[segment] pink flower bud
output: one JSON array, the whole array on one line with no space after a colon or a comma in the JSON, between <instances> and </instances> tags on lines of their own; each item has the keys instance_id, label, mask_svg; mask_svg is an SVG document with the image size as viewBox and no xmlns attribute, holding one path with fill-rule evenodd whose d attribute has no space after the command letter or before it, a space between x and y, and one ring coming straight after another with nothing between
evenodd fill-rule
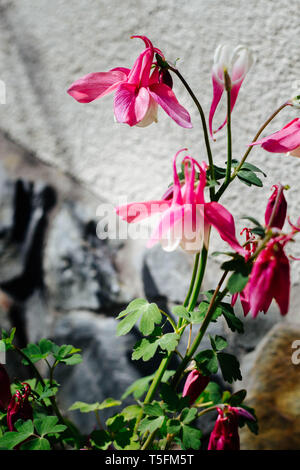
<instances>
[{"instance_id":1,"label":"pink flower bud","mask_svg":"<svg viewBox=\"0 0 300 470\"><path fill-rule=\"evenodd\" d=\"M201 372L196 369L195 369L191 371L187 377L184 387L182 395L182 397L184 397L188 396L190 399L190 406L193 404L209 383L209 377L205 376L202 375Z\"/></svg>"},{"instance_id":2,"label":"pink flower bud","mask_svg":"<svg viewBox=\"0 0 300 470\"><path fill-rule=\"evenodd\" d=\"M272 194L269 199L266 210L265 215L265 220L266 226L282 229L285 222L287 211L287 203L283 192L283 188L281 184L273 186L274 190Z\"/></svg>"},{"instance_id":3,"label":"pink flower bud","mask_svg":"<svg viewBox=\"0 0 300 470\"><path fill-rule=\"evenodd\" d=\"M7 411L7 421L8 427L10 431L14 431L14 423L19 419L26 420L33 419L33 412L32 407L28 400L31 393L31 389L29 385L25 383L23 383L24 388L22 390L18 390L12 397L9 403Z\"/></svg>"},{"instance_id":4,"label":"pink flower bud","mask_svg":"<svg viewBox=\"0 0 300 470\"><path fill-rule=\"evenodd\" d=\"M208 450L240 450L240 442L238 430L238 414L233 408L230 407L225 411L219 408L218 409L219 414L209 440Z\"/></svg>"}]
</instances>

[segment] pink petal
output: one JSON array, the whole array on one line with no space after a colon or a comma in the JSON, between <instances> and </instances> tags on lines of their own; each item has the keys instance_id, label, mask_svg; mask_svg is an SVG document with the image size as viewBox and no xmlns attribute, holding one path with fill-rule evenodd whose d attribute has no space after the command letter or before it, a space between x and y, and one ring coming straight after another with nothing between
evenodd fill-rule
<instances>
[{"instance_id":1,"label":"pink petal","mask_svg":"<svg viewBox=\"0 0 300 470\"><path fill-rule=\"evenodd\" d=\"M243 255L245 254L245 251L238 242L236 238L235 231L235 224L232 214L220 204L216 202L211 202L204 205L205 222L215 227L219 233L222 239L228 243L235 251Z\"/></svg>"},{"instance_id":2,"label":"pink petal","mask_svg":"<svg viewBox=\"0 0 300 470\"><path fill-rule=\"evenodd\" d=\"M121 218L129 223L135 223L140 221L157 213L166 211L170 207L171 201L159 200L153 200L146 202L136 202L121 206L116 207L115 209L117 213Z\"/></svg>"},{"instance_id":3,"label":"pink petal","mask_svg":"<svg viewBox=\"0 0 300 470\"><path fill-rule=\"evenodd\" d=\"M159 223L153 232L147 244L147 247L150 248L158 242L162 240L168 243L171 242L172 244L172 249L176 248L180 242L182 234L182 225L181 222L177 228L176 225L182 221L184 211L184 207L176 204L170 207L169 210L164 213Z\"/></svg>"},{"instance_id":4,"label":"pink petal","mask_svg":"<svg viewBox=\"0 0 300 470\"><path fill-rule=\"evenodd\" d=\"M74 99L81 103L87 103L99 98L113 91L121 83L127 79L126 69L120 68L118 69L114 69L108 72L91 73L79 79L73 83L67 91Z\"/></svg>"},{"instance_id":5,"label":"pink petal","mask_svg":"<svg viewBox=\"0 0 300 470\"><path fill-rule=\"evenodd\" d=\"M164 110L176 123L182 127L187 128L192 128L190 116L187 110L182 106L180 104L171 88L166 85L162 83L157 84L153 84L149 86L149 91L151 95L155 100Z\"/></svg>"},{"instance_id":6,"label":"pink petal","mask_svg":"<svg viewBox=\"0 0 300 470\"><path fill-rule=\"evenodd\" d=\"M282 250L282 254L278 261L278 265L277 274L274 279L273 294L276 301L280 309L281 315L286 315L289 309L290 287L290 264L288 258Z\"/></svg>"},{"instance_id":7,"label":"pink petal","mask_svg":"<svg viewBox=\"0 0 300 470\"><path fill-rule=\"evenodd\" d=\"M243 80L241 80L241 81L233 85L231 89L231 94L230 92L231 98L230 102L231 114L235 105L240 88ZM227 121L227 116L226 118L221 126L215 131L213 132L215 133L219 131L226 125Z\"/></svg>"},{"instance_id":8,"label":"pink petal","mask_svg":"<svg viewBox=\"0 0 300 470\"><path fill-rule=\"evenodd\" d=\"M212 76L213 90L213 98L210 110L209 117L209 129L211 137L213 138L213 133L212 124L214 115L223 93L224 89L224 85L221 83L219 81L215 76L213 72Z\"/></svg>"},{"instance_id":9,"label":"pink petal","mask_svg":"<svg viewBox=\"0 0 300 470\"><path fill-rule=\"evenodd\" d=\"M114 103L114 110L115 116L117 121L121 123L126 123L132 126L136 125L138 122L142 121L146 114L150 103L150 97L148 91L144 88L140 88L137 94L137 90L136 86L128 83L122 83L118 88L115 94Z\"/></svg>"}]
</instances>

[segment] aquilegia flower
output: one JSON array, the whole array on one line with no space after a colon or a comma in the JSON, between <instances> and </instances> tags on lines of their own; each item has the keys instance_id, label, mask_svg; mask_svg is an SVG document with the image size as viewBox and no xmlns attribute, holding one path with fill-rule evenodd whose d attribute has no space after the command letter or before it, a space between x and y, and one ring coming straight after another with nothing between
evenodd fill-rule
<instances>
[{"instance_id":1,"label":"aquilegia flower","mask_svg":"<svg viewBox=\"0 0 300 470\"><path fill-rule=\"evenodd\" d=\"M287 203L283 192L284 188L281 184L273 186L274 190L268 201L267 207L265 213L265 223L267 227L273 227L277 228L281 230L285 222L287 211ZM273 211L275 207L275 212Z\"/></svg>"},{"instance_id":2,"label":"aquilegia flower","mask_svg":"<svg viewBox=\"0 0 300 470\"><path fill-rule=\"evenodd\" d=\"M245 409L238 407L225 406L224 408L218 408L218 416L213 430L210 436L208 447L208 450L240 450L240 440L239 436L238 427L239 415L249 420L255 421L255 418L248 412Z\"/></svg>"},{"instance_id":3,"label":"aquilegia flower","mask_svg":"<svg viewBox=\"0 0 300 470\"><path fill-rule=\"evenodd\" d=\"M261 145L261 147L269 152L276 153L284 153L291 156L300 157L300 118L296 118L289 123L280 130L260 140L253 142L248 145Z\"/></svg>"},{"instance_id":4,"label":"aquilegia flower","mask_svg":"<svg viewBox=\"0 0 300 470\"><path fill-rule=\"evenodd\" d=\"M185 128L191 128L192 126L189 113L178 101L172 89L172 83L169 76L161 72L154 60L154 54L157 53L161 56L164 57L161 51L153 46L150 40L144 36L131 36L135 38L141 38L145 43L146 48L139 56L131 69L120 67L114 68L107 72L90 73L81 78L73 83L67 91L73 98L82 103L87 103L99 98L115 90L114 105L114 113L117 122L125 123L131 126L136 126L145 127L157 120L157 108L159 104L169 116L179 125Z\"/></svg>"},{"instance_id":5,"label":"aquilegia flower","mask_svg":"<svg viewBox=\"0 0 300 470\"><path fill-rule=\"evenodd\" d=\"M7 413L7 422L9 430L12 431L14 430L14 423L19 419L26 420L33 419L33 410L31 405L29 402L29 397L31 393L31 387L26 383L22 383L23 389L16 392L12 397L8 406Z\"/></svg>"},{"instance_id":6,"label":"aquilegia flower","mask_svg":"<svg viewBox=\"0 0 300 470\"><path fill-rule=\"evenodd\" d=\"M224 72L226 71L230 77L231 85L231 90L230 94L231 98L231 113L233 109L242 83L246 75L253 63L253 57L251 52L247 47L240 45L233 49L227 45L219 45L215 51L213 68L212 69L213 97L209 117L209 127L211 136L213 136L213 132L217 132L224 127L227 121L227 117L221 126L215 131L213 131L212 126L213 118L217 107L225 89L225 79Z\"/></svg>"},{"instance_id":7,"label":"aquilegia flower","mask_svg":"<svg viewBox=\"0 0 300 470\"><path fill-rule=\"evenodd\" d=\"M175 154L173 165L173 185L165 194L161 200L133 203L117 207L116 210L118 215L129 223L137 222L158 213L162 213L160 220L153 232L147 246L151 247L159 241L166 251L173 251L180 245L186 252L200 252L203 242L206 246L210 226L215 227L223 240L227 242L235 251L243 254L244 250L237 241L235 234L235 225L233 217L222 205L216 202L205 203L204 190L206 183L206 165L204 161L200 167L198 162L187 155L182 161L185 175L185 183L181 186L176 167L176 159L179 153L188 149L183 149ZM199 172L196 179L196 167Z\"/></svg>"},{"instance_id":8,"label":"aquilegia flower","mask_svg":"<svg viewBox=\"0 0 300 470\"><path fill-rule=\"evenodd\" d=\"M244 290L244 294L248 299L252 316L255 318L260 311L267 312L273 299L278 303L281 315L286 315L288 312L290 292L290 265L289 260L284 251L284 247L288 240L286 236L271 239L263 250L259 254L255 262L248 282Z\"/></svg>"},{"instance_id":9,"label":"aquilegia flower","mask_svg":"<svg viewBox=\"0 0 300 470\"><path fill-rule=\"evenodd\" d=\"M1 412L6 410L11 399L10 382L9 377L5 368L1 363L0 366L0 408Z\"/></svg>"},{"instance_id":10,"label":"aquilegia flower","mask_svg":"<svg viewBox=\"0 0 300 470\"><path fill-rule=\"evenodd\" d=\"M199 370L195 369L188 374L185 383L184 388L182 393L182 397L188 396L190 400L190 407L194 403L199 396L204 390L208 384L210 380L208 376L204 376Z\"/></svg>"}]
</instances>

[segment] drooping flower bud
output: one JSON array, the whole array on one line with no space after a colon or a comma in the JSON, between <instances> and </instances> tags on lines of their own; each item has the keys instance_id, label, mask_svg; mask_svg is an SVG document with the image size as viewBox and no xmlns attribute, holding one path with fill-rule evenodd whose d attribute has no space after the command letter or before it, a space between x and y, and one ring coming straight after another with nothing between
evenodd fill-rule
<instances>
[{"instance_id":1,"label":"drooping flower bud","mask_svg":"<svg viewBox=\"0 0 300 470\"><path fill-rule=\"evenodd\" d=\"M239 416L247 419L248 420L255 421L255 419L249 412L242 408L238 407L233 407L226 405L223 409L218 407L218 416L213 430L210 437L208 448L208 450L240 450L240 442L238 430Z\"/></svg>"},{"instance_id":2,"label":"drooping flower bud","mask_svg":"<svg viewBox=\"0 0 300 470\"><path fill-rule=\"evenodd\" d=\"M10 382L9 377L6 370L2 364L0 364L0 410L3 411L7 410L8 405L11 399Z\"/></svg>"},{"instance_id":3,"label":"drooping flower bud","mask_svg":"<svg viewBox=\"0 0 300 470\"><path fill-rule=\"evenodd\" d=\"M182 395L182 397L184 397L188 396L190 400L190 406L193 404L206 387L208 385L209 381L210 380L208 376L203 376L199 370L195 369L191 371L187 377L184 387Z\"/></svg>"},{"instance_id":4,"label":"drooping flower bud","mask_svg":"<svg viewBox=\"0 0 300 470\"><path fill-rule=\"evenodd\" d=\"M273 227L277 228L281 230L285 222L287 211L287 203L284 195L283 188L281 184L273 186L274 190L272 194L269 199L265 213L265 222L266 226Z\"/></svg>"},{"instance_id":5,"label":"drooping flower bud","mask_svg":"<svg viewBox=\"0 0 300 470\"><path fill-rule=\"evenodd\" d=\"M27 383L23 383L23 389L16 392L12 397L9 403L7 411L7 422L9 430L12 431L14 430L14 425L17 420L20 419L24 420L33 419L33 412L32 407L28 400L31 393L31 388Z\"/></svg>"}]
</instances>

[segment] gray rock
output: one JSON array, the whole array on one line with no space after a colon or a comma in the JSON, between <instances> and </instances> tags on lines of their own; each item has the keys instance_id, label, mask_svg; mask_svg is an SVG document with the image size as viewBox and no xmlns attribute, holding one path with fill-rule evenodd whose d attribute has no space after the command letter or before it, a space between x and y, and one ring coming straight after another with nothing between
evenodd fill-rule
<instances>
[{"instance_id":1,"label":"gray rock","mask_svg":"<svg viewBox=\"0 0 300 470\"><path fill-rule=\"evenodd\" d=\"M108 309L117 304L122 303L121 292L116 270L113 263L114 251L107 240L99 240L96 235L96 227L87 208L81 204L71 203L65 203L54 219L50 230L45 250L45 261L44 266L46 286L49 292L50 300L55 309L62 311L66 311L82 309L97 311Z\"/></svg>"},{"instance_id":2,"label":"gray rock","mask_svg":"<svg viewBox=\"0 0 300 470\"><path fill-rule=\"evenodd\" d=\"M68 410L74 401L82 401L90 403L103 400L108 397L119 399L129 385L140 377L139 373L129 358L129 353L135 342L135 338L131 335L115 338L117 320L88 312L81 311L65 314L57 320L54 330L53 340L59 344L71 344L82 349L83 362L74 367L61 365L56 369L55 377L61 385L61 391L59 395L59 402L64 410ZM76 411L68 412L70 418L80 427L83 432L90 432L96 424L94 414L81 414ZM119 408L111 408L100 413L104 420L116 412Z\"/></svg>"},{"instance_id":3,"label":"gray rock","mask_svg":"<svg viewBox=\"0 0 300 470\"><path fill-rule=\"evenodd\" d=\"M192 273L193 261L193 257L187 255L181 249L170 253L163 250L160 245L156 245L151 249L146 251L144 259L143 275L145 292L147 297L153 298L158 297L166 297L172 302L183 302L187 294Z\"/></svg>"}]
</instances>

